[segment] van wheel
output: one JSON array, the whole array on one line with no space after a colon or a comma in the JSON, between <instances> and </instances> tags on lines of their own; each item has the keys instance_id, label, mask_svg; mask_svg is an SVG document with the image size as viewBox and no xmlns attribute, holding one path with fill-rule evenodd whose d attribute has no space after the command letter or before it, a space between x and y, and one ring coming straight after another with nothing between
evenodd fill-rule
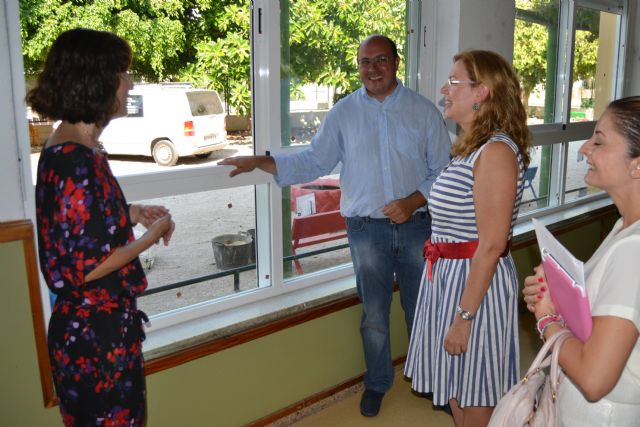
<instances>
[{"instance_id":1,"label":"van wheel","mask_svg":"<svg viewBox=\"0 0 640 427\"><path fill-rule=\"evenodd\" d=\"M156 163L161 166L172 166L176 164L178 160L178 155L171 141L167 140L159 140L153 147L152 151L152 155Z\"/></svg>"}]
</instances>

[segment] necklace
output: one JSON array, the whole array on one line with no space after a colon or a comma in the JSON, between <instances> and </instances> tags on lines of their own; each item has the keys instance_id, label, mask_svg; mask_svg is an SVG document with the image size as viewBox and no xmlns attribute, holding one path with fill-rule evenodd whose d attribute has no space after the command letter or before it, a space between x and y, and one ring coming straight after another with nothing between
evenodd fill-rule
<instances>
[{"instance_id":1,"label":"necklace","mask_svg":"<svg viewBox=\"0 0 640 427\"><path fill-rule=\"evenodd\" d=\"M108 154L102 142L100 141L96 141L94 148L93 146L93 151L99 153L103 155L107 155Z\"/></svg>"}]
</instances>

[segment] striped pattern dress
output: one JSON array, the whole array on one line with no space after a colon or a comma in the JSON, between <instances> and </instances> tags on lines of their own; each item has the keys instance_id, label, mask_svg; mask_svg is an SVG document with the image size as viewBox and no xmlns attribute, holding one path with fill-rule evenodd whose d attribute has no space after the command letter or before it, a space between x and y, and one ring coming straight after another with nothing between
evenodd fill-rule
<instances>
[{"instance_id":1,"label":"striped pattern dress","mask_svg":"<svg viewBox=\"0 0 640 427\"><path fill-rule=\"evenodd\" d=\"M472 323L472 329L467 352L457 356L451 356L446 353L443 346L445 336L456 315L456 308L461 298L472 259L440 259L433 265L432 282L428 280L425 264L404 374L412 380L412 388L419 393L432 392L434 405L446 405L450 399L455 398L461 407L470 406L495 406L502 395L519 380L519 359L517 309L518 299L518 282L514 262L510 254L499 261L495 275ZM465 158L455 158L436 180L429 195L428 205L432 218L432 234L430 239L434 242L460 242L477 240L478 236L473 199L473 166L481 151L490 143L503 142L513 149L517 157L519 168L516 202L513 210L510 237L518 212L523 189L524 164L516 145L507 135L499 133L493 136L490 141Z\"/></svg>"}]
</instances>

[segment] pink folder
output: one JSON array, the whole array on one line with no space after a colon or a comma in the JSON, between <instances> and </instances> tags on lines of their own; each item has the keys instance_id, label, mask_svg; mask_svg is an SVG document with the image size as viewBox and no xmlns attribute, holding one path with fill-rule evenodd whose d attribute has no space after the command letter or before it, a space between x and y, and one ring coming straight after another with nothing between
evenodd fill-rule
<instances>
[{"instance_id":1,"label":"pink folder","mask_svg":"<svg viewBox=\"0 0 640 427\"><path fill-rule=\"evenodd\" d=\"M588 297L585 289L571 277L568 273L545 248L541 249L543 267L549 288L550 295L558 313L564 318L567 326L575 336L584 342L588 339L592 331L592 319Z\"/></svg>"}]
</instances>

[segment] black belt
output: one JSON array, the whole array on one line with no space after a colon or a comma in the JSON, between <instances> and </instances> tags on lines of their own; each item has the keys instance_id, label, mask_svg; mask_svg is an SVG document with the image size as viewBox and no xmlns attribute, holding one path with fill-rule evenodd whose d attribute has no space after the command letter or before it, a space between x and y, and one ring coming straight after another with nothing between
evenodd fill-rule
<instances>
[{"instance_id":1,"label":"black belt","mask_svg":"<svg viewBox=\"0 0 640 427\"><path fill-rule=\"evenodd\" d=\"M391 224L399 224L387 217L381 218L375 218L368 216L360 217L362 216L356 216L352 218L358 218L366 222L379 222ZM428 215L428 211L418 211L413 214L409 219L402 224L409 222L416 219L425 219Z\"/></svg>"}]
</instances>

